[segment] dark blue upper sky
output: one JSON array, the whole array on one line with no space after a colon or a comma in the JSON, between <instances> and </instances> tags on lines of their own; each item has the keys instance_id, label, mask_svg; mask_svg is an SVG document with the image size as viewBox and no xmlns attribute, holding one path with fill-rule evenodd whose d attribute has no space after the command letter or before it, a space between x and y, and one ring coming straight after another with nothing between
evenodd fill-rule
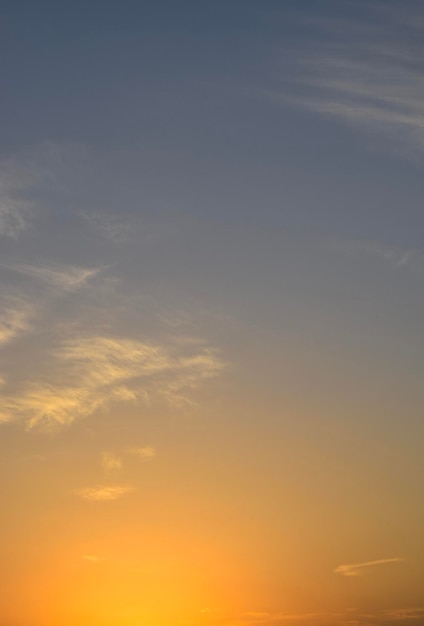
<instances>
[{"instance_id":1,"label":"dark blue upper sky","mask_svg":"<svg viewBox=\"0 0 424 626\"><path fill-rule=\"evenodd\" d=\"M398 19L416 11L417 2L400 3L237 1L221 2L3 2L1 11L2 155L8 159L46 143L82 145L96 153L133 152L132 170L123 172L121 181L133 204L150 211L184 211L212 219L266 223L296 230L383 240L405 246L421 246L419 232L422 226L420 140L412 136L419 125L416 119L414 81L419 82L420 33ZM408 61L406 110L392 123L383 119L398 104L383 91L397 86L404 52L416 55ZM382 93L364 94L364 85L375 85L375 77L382 75ZM369 108L369 102L378 102L378 111ZM360 98L368 98L365 114ZM376 42L386 53L371 48ZM374 73L364 76L370 67Z\"/></svg>"}]
</instances>

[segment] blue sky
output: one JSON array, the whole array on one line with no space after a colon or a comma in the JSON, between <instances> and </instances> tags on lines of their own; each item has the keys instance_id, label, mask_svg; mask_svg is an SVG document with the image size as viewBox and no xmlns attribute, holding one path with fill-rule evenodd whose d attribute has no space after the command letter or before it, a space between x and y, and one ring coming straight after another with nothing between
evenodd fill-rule
<instances>
[{"instance_id":1,"label":"blue sky","mask_svg":"<svg viewBox=\"0 0 424 626\"><path fill-rule=\"evenodd\" d=\"M139 171L128 172L122 184L132 186L131 178L145 178L143 203L152 210L182 210L209 219L256 222L307 232L332 233L382 240L407 246L419 246L421 177L417 154L421 149L415 103L419 95L420 25L406 23L418 5L393 3L283 3L272 2L186 3L124 3L119 11L117 3L57 5L26 3L3 5L4 79L2 149L5 156L44 142L79 143L94 151L132 151ZM377 105L374 113L363 111L362 123L347 113L348 102L361 99L362 81L371 81L377 91L381 78L380 92L368 96ZM391 102L384 84L392 80L405 89L403 105ZM388 107L407 108L402 120L384 124L382 119ZM350 94L342 87L324 87L332 71L334 81L350 83ZM359 78L353 64L368 66L369 75ZM384 48L392 45L398 58L385 54Z\"/></svg>"}]
</instances>

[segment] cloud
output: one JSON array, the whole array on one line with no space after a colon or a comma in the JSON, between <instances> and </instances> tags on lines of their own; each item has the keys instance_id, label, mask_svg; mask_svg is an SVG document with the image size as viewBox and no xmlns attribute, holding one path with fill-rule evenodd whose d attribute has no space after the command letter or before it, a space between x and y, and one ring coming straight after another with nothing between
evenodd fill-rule
<instances>
[{"instance_id":1,"label":"cloud","mask_svg":"<svg viewBox=\"0 0 424 626\"><path fill-rule=\"evenodd\" d=\"M333 572L347 577L360 576L362 572L360 570L370 567L392 563L402 562L404 559L397 557L394 558L384 559L366 562L353 564L347 564L338 566Z\"/></svg>"},{"instance_id":2,"label":"cloud","mask_svg":"<svg viewBox=\"0 0 424 626\"><path fill-rule=\"evenodd\" d=\"M392 621L407 620L424 620L424 608L411 607L413 608L392 609L384 612L384 619Z\"/></svg>"},{"instance_id":3,"label":"cloud","mask_svg":"<svg viewBox=\"0 0 424 626\"><path fill-rule=\"evenodd\" d=\"M90 212L80 212L80 217L85 220L88 224L100 233L105 239L115 243L127 243L137 238L136 233L138 233L139 228L139 224L133 220L124 221L119 216L109 212L92 211Z\"/></svg>"},{"instance_id":4,"label":"cloud","mask_svg":"<svg viewBox=\"0 0 424 626\"><path fill-rule=\"evenodd\" d=\"M3 195L0 199L0 235L8 237L15 238L23 231L27 228L26 211L24 210L25 206L22 202L19 202L9 197Z\"/></svg>"},{"instance_id":5,"label":"cloud","mask_svg":"<svg viewBox=\"0 0 424 626\"><path fill-rule=\"evenodd\" d=\"M114 486L107 486L89 487L73 490L73 493L83 499L91 501L108 501L115 500L132 491L136 488L126 485L116 485Z\"/></svg>"},{"instance_id":6,"label":"cloud","mask_svg":"<svg viewBox=\"0 0 424 626\"><path fill-rule=\"evenodd\" d=\"M269 624L313 624L317 626L374 626L400 623L398 624L412 623L416 620L423 620L424 616L424 608L418 607L400 609L380 610L372 612L364 612L359 609L347 609L336 612L294 613L252 611L244 613L237 619L227 620L233 623L239 624L260 625L266 626Z\"/></svg>"},{"instance_id":7,"label":"cloud","mask_svg":"<svg viewBox=\"0 0 424 626\"><path fill-rule=\"evenodd\" d=\"M144 446L146 447L132 448L127 451L131 454L135 455L140 458L147 461L152 459L157 456L157 452L155 448L152 446Z\"/></svg>"},{"instance_id":8,"label":"cloud","mask_svg":"<svg viewBox=\"0 0 424 626\"><path fill-rule=\"evenodd\" d=\"M74 266L51 266L39 267L25 264L14 266L13 269L30 277L40 280L54 287L60 288L65 291L73 291L85 285L89 280L97 275L101 268L85 268Z\"/></svg>"},{"instance_id":9,"label":"cloud","mask_svg":"<svg viewBox=\"0 0 424 626\"><path fill-rule=\"evenodd\" d=\"M25 285L25 289L9 282L10 276L6 275L0 294L0 345L7 343L16 337L32 331L35 319L48 311L52 303L51 294L41 291L38 284ZM0 268L7 272L11 270L27 276L31 279L43 282L61 291L76 291L97 275L101 268L84 268L73 266L66 266L42 267L31 265L4 265Z\"/></svg>"},{"instance_id":10,"label":"cloud","mask_svg":"<svg viewBox=\"0 0 424 626\"><path fill-rule=\"evenodd\" d=\"M315 20L314 26L317 34L316 44L309 50L297 55L296 79L292 85L292 97L282 93L282 100L368 129L389 134L395 141L420 150L424 149L424 70L422 62L422 44L411 46L411 41L422 28L422 14L401 11L383 11L374 5L364 14L362 22L335 20Z\"/></svg>"},{"instance_id":11,"label":"cloud","mask_svg":"<svg viewBox=\"0 0 424 626\"><path fill-rule=\"evenodd\" d=\"M31 319L35 317L36 306L23 297L7 295L0 299L0 345L7 343L16 337L31 330Z\"/></svg>"},{"instance_id":12,"label":"cloud","mask_svg":"<svg viewBox=\"0 0 424 626\"><path fill-rule=\"evenodd\" d=\"M29 183L28 175L14 164L10 162L0 162L0 236L10 237L16 239L21 233L27 229L29 224L28 213L31 204L26 200L21 195Z\"/></svg>"},{"instance_id":13,"label":"cloud","mask_svg":"<svg viewBox=\"0 0 424 626\"><path fill-rule=\"evenodd\" d=\"M39 425L50 427L69 424L77 419L87 417L102 408L107 410L113 402L132 401L138 400L148 402L154 399L162 399L175 406L191 402L189 395L203 380L217 375L225 365L211 348L197 346L193 355L182 355L171 346L119 337L101 336L83 337L63 340L54 352L50 370L42 380L29 382L21 391L3 398L0 413L0 421L24 420L30 428Z\"/></svg>"},{"instance_id":14,"label":"cloud","mask_svg":"<svg viewBox=\"0 0 424 626\"><path fill-rule=\"evenodd\" d=\"M72 208L91 187L86 188L87 158L80 159L80 152L51 145L13 162L0 162L0 235L16 238L32 223L33 207L39 214L38 227L31 229L31 240L9 242L1 248L0 271L0 343L2 363L0 385L0 422L19 422L28 427L49 430L68 425L101 411L105 414L117 405L131 405L147 411L152 402L175 408L197 406L197 391L207 381L219 375L226 366L218 351L198 333L199 324L192 314L183 323L172 327L163 320L175 317L175 309L188 308L186 294L160 287L153 276L144 280L138 269L147 252L139 247L119 249L119 257L105 239L117 241L150 236L145 224L149 220L161 230L161 222L122 208L123 219L109 211L96 211L101 201L94 198L91 218L96 232L90 231ZM51 219L54 210L59 213L59 219ZM35 205L26 203L30 193ZM12 349L8 344L19 339ZM115 271L102 272L102 267ZM77 199L72 195L78 189Z\"/></svg>"},{"instance_id":15,"label":"cloud","mask_svg":"<svg viewBox=\"0 0 424 626\"><path fill-rule=\"evenodd\" d=\"M332 616L329 614L313 612L307 613L290 613L290 614L279 612L271 612L251 611L245 613L243 616L243 622L250 624L262 624L290 622L295 622L307 620L312 620L313 621L320 620L324 617L327 619Z\"/></svg>"},{"instance_id":16,"label":"cloud","mask_svg":"<svg viewBox=\"0 0 424 626\"><path fill-rule=\"evenodd\" d=\"M17 239L29 228L34 218L35 212L38 207L38 203L35 199L37 189L46 174L46 164L45 160L46 150L41 150L18 158L0 159L0 236Z\"/></svg>"},{"instance_id":17,"label":"cloud","mask_svg":"<svg viewBox=\"0 0 424 626\"><path fill-rule=\"evenodd\" d=\"M103 560L99 557L95 555L84 555L83 554L82 559L93 563L97 563Z\"/></svg>"},{"instance_id":18,"label":"cloud","mask_svg":"<svg viewBox=\"0 0 424 626\"><path fill-rule=\"evenodd\" d=\"M334 248L346 254L359 257L368 256L382 261L397 270L408 270L417 274L424 273L424 254L418 250L412 249L405 249L382 242L369 240L343 240L345 241L335 243Z\"/></svg>"},{"instance_id":19,"label":"cloud","mask_svg":"<svg viewBox=\"0 0 424 626\"><path fill-rule=\"evenodd\" d=\"M102 457L102 465L104 469L108 472L115 471L122 469L122 459L115 454L111 452L103 452Z\"/></svg>"}]
</instances>

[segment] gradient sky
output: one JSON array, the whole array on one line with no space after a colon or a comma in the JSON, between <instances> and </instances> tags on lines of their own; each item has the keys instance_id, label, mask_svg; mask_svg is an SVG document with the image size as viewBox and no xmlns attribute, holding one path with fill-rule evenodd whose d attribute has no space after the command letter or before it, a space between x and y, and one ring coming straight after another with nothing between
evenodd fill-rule
<instances>
[{"instance_id":1,"label":"gradient sky","mask_svg":"<svg viewBox=\"0 0 424 626\"><path fill-rule=\"evenodd\" d=\"M0 463L1 469L0 626L420 626L424 624L423 376L424 356L424 208L424 5L417 0L225 0L51 1L2 0L0 8L0 56L2 91L0 110Z\"/></svg>"}]
</instances>

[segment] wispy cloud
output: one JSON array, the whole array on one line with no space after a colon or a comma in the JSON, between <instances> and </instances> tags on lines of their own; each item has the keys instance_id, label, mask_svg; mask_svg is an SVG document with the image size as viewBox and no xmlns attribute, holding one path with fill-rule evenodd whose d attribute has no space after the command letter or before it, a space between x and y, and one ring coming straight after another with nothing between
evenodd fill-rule
<instances>
[{"instance_id":1,"label":"wispy cloud","mask_svg":"<svg viewBox=\"0 0 424 626\"><path fill-rule=\"evenodd\" d=\"M424 608L420 607L413 607L411 608L405 608L395 609L389 610L384 612L384 619L396 622L396 621L411 620L424 620Z\"/></svg>"},{"instance_id":2,"label":"wispy cloud","mask_svg":"<svg viewBox=\"0 0 424 626\"><path fill-rule=\"evenodd\" d=\"M106 560L102 558L95 555L83 555L82 558L84 560L93 563L98 563L103 561Z\"/></svg>"},{"instance_id":3,"label":"wispy cloud","mask_svg":"<svg viewBox=\"0 0 424 626\"><path fill-rule=\"evenodd\" d=\"M175 294L173 288L157 289L154 274L144 282L138 270L145 251L133 248L128 256L124 247L117 258L115 242L147 235L141 213L122 210L128 220L111 211L98 211L96 201L83 222L73 208L73 190L80 187L82 195L87 182L81 172L87 165L86 157L77 150L48 147L12 163L0 163L0 234L17 239L1 248L0 271L0 341L1 355L0 422L20 422L28 428L40 427L49 430L68 425L101 411L104 415L114 407L131 404L147 410L154 403L175 408L195 406L203 383L219 375L226 365L213 341L206 340L193 318L191 309L183 325L170 326L163 318L173 319L175 310L187 307L184 294ZM26 203L30 195L40 219L31 231L30 246L18 236L32 223L33 207ZM146 460L154 456L147 449L137 455ZM50 219L53 210L57 210L60 219ZM19 339L15 349L10 349L9 343ZM95 227L87 229L87 220Z\"/></svg>"},{"instance_id":4,"label":"wispy cloud","mask_svg":"<svg viewBox=\"0 0 424 626\"><path fill-rule=\"evenodd\" d=\"M306 623L315 622L323 617L328 618L330 614L319 613L315 612L305 613L294 613L268 612L253 611L247 612L243 615L243 622L249 624L265 624L276 623L297 622L301 622L305 621Z\"/></svg>"},{"instance_id":5,"label":"wispy cloud","mask_svg":"<svg viewBox=\"0 0 424 626\"><path fill-rule=\"evenodd\" d=\"M19 336L27 332L31 329L31 322L36 313L36 306L25 298L20 296L7 295L2 298L0 296L0 345L7 343L17 336Z\"/></svg>"},{"instance_id":6,"label":"wispy cloud","mask_svg":"<svg viewBox=\"0 0 424 626\"><path fill-rule=\"evenodd\" d=\"M424 609L419 607L371 611L361 611L360 609L350 608L334 612L287 613L275 611L254 611L246 612L237 617L229 617L225 623L264 626L271 624L301 624L319 626L386 626L390 624L397 624L414 623L418 620L422 621L424 617Z\"/></svg>"},{"instance_id":7,"label":"wispy cloud","mask_svg":"<svg viewBox=\"0 0 424 626\"><path fill-rule=\"evenodd\" d=\"M308 51L303 50L297 66L297 80L293 85L292 96L283 95L282 99L304 107L374 131L389 133L392 138L420 150L424 149L424 65L422 61L422 40L418 43L422 27L422 12L411 16L411 11L386 11L374 3L362 21L316 20L316 44Z\"/></svg>"},{"instance_id":8,"label":"wispy cloud","mask_svg":"<svg viewBox=\"0 0 424 626\"><path fill-rule=\"evenodd\" d=\"M382 242L369 240L344 240L334 244L335 249L345 254L356 257L370 257L379 260L395 270L406 270L418 275L424 273L424 255L421 251L414 249L406 249Z\"/></svg>"},{"instance_id":9,"label":"wispy cloud","mask_svg":"<svg viewBox=\"0 0 424 626\"><path fill-rule=\"evenodd\" d=\"M28 228L29 222L28 214L32 204L24 197L22 192L28 187L31 181L29 173L12 162L0 162L0 236L16 238L24 231Z\"/></svg>"},{"instance_id":10,"label":"wispy cloud","mask_svg":"<svg viewBox=\"0 0 424 626\"><path fill-rule=\"evenodd\" d=\"M403 561L403 559L398 557L393 558L383 559L378 560L359 563L351 564L346 564L338 566L334 571L334 573L349 577L358 576L362 575L362 570L371 567L388 564L394 563L398 563Z\"/></svg>"},{"instance_id":11,"label":"wispy cloud","mask_svg":"<svg viewBox=\"0 0 424 626\"><path fill-rule=\"evenodd\" d=\"M22 419L31 427L41 424L48 427L69 424L78 418L87 417L101 408L107 409L111 403L118 401L149 401L155 398L161 398L175 405L190 401L190 393L205 379L217 375L225 365L212 349L196 347L196 352L189 356L181 354L170 346L119 337L94 336L90 337L78 337L63 341L54 353L48 380L31 381L20 393L4 397L0 411L0 422Z\"/></svg>"},{"instance_id":12,"label":"wispy cloud","mask_svg":"<svg viewBox=\"0 0 424 626\"><path fill-rule=\"evenodd\" d=\"M72 492L83 499L91 501L110 501L115 500L132 491L136 488L128 485L115 485L113 486L107 486L89 487L76 489Z\"/></svg>"},{"instance_id":13,"label":"wispy cloud","mask_svg":"<svg viewBox=\"0 0 424 626\"><path fill-rule=\"evenodd\" d=\"M90 212L80 212L80 217L86 221L90 226L96 230L106 239L115 243L126 243L136 238L139 228L139 224L134 222L134 220L124 220L119 216L109 212L92 211Z\"/></svg>"},{"instance_id":14,"label":"wispy cloud","mask_svg":"<svg viewBox=\"0 0 424 626\"><path fill-rule=\"evenodd\" d=\"M26 213L24 204L2 194L0 198L0 235L15 238L23 231L26 229L27 225Z\"/></svg>"},{"instance_id":15,"label":"wispy cloud","mask_svg":"<svg viewBox=\"0 0 424 626\"><path fill-rule=\"evenodd\" d=\"M135 455L141 459L146 461L151 460L155 457L157 456L157 452L155 448L152 446L144 446L146 447L131 448L127 451L131 454Z\"/></svg>"},{"instance_id":16,"label":"wispy cloud","mask_svg":"<svg viewBox=\"0 0 424 626\"><path fill-rule=\"evenodd\" d=\"M20 289L9 282L4 281L0 293L0 346L33 330L36 318L51 305L52 295L56 296L57 292L75 291L84 285L99 272L99 268L82 268L71 266L42 267L27 265L3 265L1 270L18 272L27 276L31 279L31 283ZM37 284L39 280L53 288L54 294L41 290Z\"/></svg>"},{"instance_id":17,"label":"wispy cloud","mask_svg":"<svg viewBox=\"0 0 424 626\"><path fill-rule=\"evenodd\" d=\"M102 466L106 472L118 471L122 469L122 460L119 456L114 453L105 451L102 455Z\"/></svg>"},{"instance_id":18,"label":"wispy cloud","mask_svg":"<svg viewBox=\"0 0 424 626\"><path fill-rule=\"evenodd\" d=\"M73 291L83 286L92 278L98 274L101 268L85 268L74 266L44 266L39 267L26 264L14 266L13 269L21 273L39 280L65 291Z\"/></svg>"}]
</instances>

